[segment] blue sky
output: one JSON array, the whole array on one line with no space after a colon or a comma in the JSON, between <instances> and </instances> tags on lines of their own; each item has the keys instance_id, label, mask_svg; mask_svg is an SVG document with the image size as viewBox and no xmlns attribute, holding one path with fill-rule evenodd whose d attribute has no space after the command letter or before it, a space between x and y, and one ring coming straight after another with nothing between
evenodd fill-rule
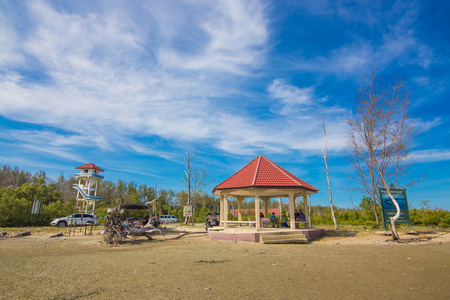
<instances>
[{"instance_id":1,"label":"blue sky","mask_svg":"<svg viewBox=\"0 0 450 300\"><path fill-rule=\"evenodd\" d=\"M186 151L197 154L197 165L209 171L207 192L259 155L263 155L319 189L319 193L312 197L313 204L328 205L329 198L322 151L324 147L321 112L326 120L331 181L335 206L345 207L358 206L363 194L348 190L356 186L348 177L349 167L343 156L346 145L347 118L354 117L358 87L362 77L377 67L382 82L391 83L399 75L408 84L412 104L409 113L423 132L417 139L412 152L414 159L412 178L425 174L427 178L407 191L410 206L418 208L421 200L431 200L431 206L449 209L450 165L449 117L450 45L449 1L174 1L1 1L0 6L0 154L0 163L31 171L45 170L50 177L71 176L76 166L92 162L105 169L105 179L114 181L118 179L176 190L182 190Z\"/></svg>"}]
</instances>

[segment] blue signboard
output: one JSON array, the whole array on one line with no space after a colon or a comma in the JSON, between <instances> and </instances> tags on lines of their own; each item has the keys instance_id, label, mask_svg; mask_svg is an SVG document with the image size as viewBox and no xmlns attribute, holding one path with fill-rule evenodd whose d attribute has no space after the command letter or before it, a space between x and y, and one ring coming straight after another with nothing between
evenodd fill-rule
<instances>
[{"instance_id":1,"label":"blue signboard","mask_svg":"<svg viewBox=\"0 0 450 300\"><path fill-rule=\"evenodd\" d=\"M390 190L391 194L398 204L400 208L400 216L396 223L409 223L410 227L411 227L410 215L409 210L406 193L406 189L392 188ZM386 230L386 224L390 224L391 218L396 215L397 211L395 205L386 190L386 189L379 188L383 218L384 227Z\"/></svg>"}]
</instances>

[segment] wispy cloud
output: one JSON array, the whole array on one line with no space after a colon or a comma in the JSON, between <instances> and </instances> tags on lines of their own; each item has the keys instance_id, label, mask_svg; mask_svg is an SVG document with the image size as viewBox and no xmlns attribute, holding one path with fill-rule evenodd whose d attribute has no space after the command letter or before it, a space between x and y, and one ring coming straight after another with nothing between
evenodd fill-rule
<instances>
[{"instance_id":1,"label":"wispy cloud","mask_svg":"<svg viewBox=\"0 0 450 300\"><path fill-rule=\"evenodd\" d=\"M345 117L351 115L348 109L337 106L326 106L327 98L320 97L315 94L315 86L300 88L286 82L286 80L277 78L268 86L268 90L271 96L279 101L273 104L272 110L276 113L292 120L291 126L283 137L286 141L290 141L290 148L298 150L311 150L316 151L323 148L323 128L321 120L321 114L323 113L328 123L332 125L328 132L329 135L328 142L330 149L340 151L345 145L345 140L346 124Z\"/></svg>"},{"instance_id":2,"label":"wispy cloud","mask_svg":"<svg viewBox=\"0 0 450 300\"><path fill-rule=\"evenodd\" d=\"M0 52L0 65L3 68L7 68L24 63L24 59L19 48L19 43L17 34L12 30L7 22L8 19L4 12L0 12L0 43L2 46Z\"/></svg>"},{"instance_id":3,"label":"wispy cloud","mask_svg":"<svg viewBox=\"0 0 450 300\"><path fill-rule=\"evenodd\" d=\"M442 161L446 161L450 160L450 150L446 149L429 149L425 150L421 150L415 151L411 153L411 156L414 161L414 162L421 163L437 162Z\"/></svg>"},{"instance_id":4,"label":"wispy cloud","mask_svg":"<svg viewBox=\"0 0 450 300\"><path fill-rule=\"evenodd\" d=\"M379 70L386 68L394 62L405 65L412 64L427 68L433 63L434 57L433 51L417 37L415 23L418 13L418 4L414 2L407 2L397 1L393 4L386 5L381 3L376 4L362 1L349 6L342 1L311 1L302 3L312 14L339 17L338 22L353 24L356 29L347 35L349 42L344 43L341 47L330 50L327 54L306 58L301 58L296 64L300 69L313 72L328 72L343 77L361 76L377 66ZM367 31L371 32L372 39L367 39Z\"/></svg>"},{"instance_id":5,"label":"wispy cloud","mask_svg":"<svg viewBox=\"0 0 450 300\"><path fill-rule=\"evenodd\" d=\"M305 109L312 106L318 102L322 102L324 100L319 98L314 95L315 87L311 87L301 88L287 84L285 79L278 78L273 80L271 84L268 87L268 91L272 97L279 100L281 107L277 113L284 115L297 113L301 110Z\"/></svg>"},{"instance_id":6,"label":"wispy cloud","mask_svg":"<svg viewBox=\"0 0 450 300\"><path fill-rule=\"evenodd\" d=\"M178 68L198 71L235 73L233 74L248 75L248 68L258 67L264 60L265 47L268 37L267 28L266 30L267 23L264 12L264 6L260 3L256 1L222 1L205 8L207 11L206 17L203 17L197 27L190 26L196 36L204 36L206 39L198 50L187 53L174 47L174 43L170 43L158 52L160 62L167 68ZM162 21L166 22L166 17Z\"/></svg>"},{"instance_id":7,"label":"wispy cloud","mask_svg":"<svg viewBox=\"0 0 450 300\"><path fill-rule=\"evenodd\" d=\"M176 16L168 13L143 24L136 23L125 13L113 9L102 15L92 11L74 13L58 10L44 2L31 2L28 8L33 24L23 36L29 36L22 42L23 56L17 56L14 47L2 50L1 54L5 61L14 61L18 71L12 71L0 77L0 86L3 92L0 109L4 115L14 120L56 127L70 133L67 143L72 139L90 139L99 147L118 147L115 141L124 139L133 144L130 148L139 153L166 155L160 151L152 150L124 137L130 134L137 135L160 136L167 139L190 141L203 140L218 136L215 132L223 132L227 136L232 136L234 132L229 132L227 122L217 122L213 116L213 107L208 99L225 96L234 90L225 88L218 72L226 74L245 74L262 63L264 56L263 47L267 40L264 6L255 1L234 2L230 1L216 4L197 2L191 4L206 15L202 18L181 22ZM180 37L176 36L169 42L170 36L157 31L172 27L174 32L182 31L183 26L187 25L203 36L196 51L189 53L173 49L185 49L176 45ZM28 77L19 71L24 65L24 61L32 61L48 79L44 83ZM9 28L5 37L5 45L16 45L15 32ZM36 132L22 135L31 143ZM240 116L233 116L237 123L247 123ZM148 43L148 39L163 41L160 46L156 43ZM180 9L176 5L168 8L167 12ZM141 28L147 28L149 32L142 32ZM155 24L165 21L160 27Z\"/></svg>"},{"instance_id":8,"label":"wispy cloud","mask_svg":"<svg viewBox=\"0 0 450 300\"><path fill-rule=\"evenodd\" d=\"M420 119L411 120L411 122L414 122L413 126L417 128L420 132L426 132L433 128L441 125L444 123L440 117L437 117L432 120L428 121Z\"/></svg>"},{"instance_id":9,"label":"wispy cloud","mask_svg":"<svg viewBox=\"0 0 450 300\"><path fill-rule=\"evenodd\" d=\"M216 4L195 2L196 8L204 16L194 21L176 17L182 15L178 7L170 7L174 14L154 14L152 19L146 23L136 23L124 12L110 9L107 14L99 15L94 11L74 13L56 9L43 2L34 2L28 7L34 27L30 28L22 47L27 60L39 65L47 78L46 82L31 80L20 72L11 72L1 77L0 84L5 101L0 102L0 111L14 120L49 126L63 130L64 135L47 130L43 132L20 132L18 139L32 147L39 144L37 140L47 140L47 146L39 150L75 159L70 153L70 148L87 140L100 149L127 149L138 154L151 155L171 159L171 153L135 140L137 136L156 136L179 143L206 143L223 151L236 154L252 154L262 152L284 152L290 149L314 151L321 148L319 122L304 121L310 117L306 114L297 114L306 106L316 105L325 100L314 95L314 87L299 88L275 78L267 90L282 106L277 115L263 122L259 118L242 111L237 114L223 105L219 112L215 101L236 96L238 92L229 87L227 76L249 75L263 63L268 36L265 6L256 1L229 2ZM178 33L187 25L197 37L195 50L175 46L179 42L186 42ZM280 116L287 114L294 116L290 121ZM146 33L136 28L147 28Z\"/></svg>"},{"instance_id":10,"label":"wispy cloud","mask_svg":"<svg viewBox=\"0 0 450 300\"><path fill-rule=\"evenodd\" d=\"M141 137L160 138L177 146L202 143L232 154L281 153L291 151L303 151L304 155L316 155L323 148L323 135L320 113L324 112L327 125L329 150L338 152L345 146L346 118L352 113L349 109L332 103L332 96L319 96L315 93L321 83L297 86L275 75L266 88L260 84L262 99L260 104L270 108L263 119L251 110L240 109L246 102L247 91L239 86L243 81L260 76L259 70L267 68L267 57L272 45L266 4L256 1L188 1L184 2L156 1L149 4L143 2L132 8L123 3L100 2L93 6L81 4L74 9L39 1L23 3L25 10L1 19L0 30L0 64L5 71L0 72L0 113L9 119L42 126L42 130L9 131L10 138L34 148L62 157L78 160L74 147L88 140L93 147L106 151L125 150L138 154L174 159L174 155L157 144L146 143ZM377 43L355 36L351 42L329 50L323 55L301 60L294 66L299 71L304 70L326 74L354 75L367 70L380 61L388 63L402 58L412 51L422 51L428 59L432 54L415 36L414 30L409 28L414 17L414 10L410 14L383 28ZM327 14L337 13L346 22L358 22L376 28L373 13L367 10L367 17L352 19L353 14L346 5L339 4L331 7ZM22 27L13 26L19 16L27 20ZM38 147L43 140L47 146Z\"/></svg>"},{"instance_id":11,"label":"wispy cloud","mask_svg":"<svg viewBox=\"0 0 450 300\"><path fill-rule=\"evenodd\" d=\"M24 130L6 130L1 132L0 137L10 143L14 143L22 146L22 147L30 149L34 151L47 153L62 158L78 161L82 161L81 156L72 150L78 145L82 145L85 140L83 137L79 136L62 135L54 132L48 131Z\"/></svg>"}]
</instances>

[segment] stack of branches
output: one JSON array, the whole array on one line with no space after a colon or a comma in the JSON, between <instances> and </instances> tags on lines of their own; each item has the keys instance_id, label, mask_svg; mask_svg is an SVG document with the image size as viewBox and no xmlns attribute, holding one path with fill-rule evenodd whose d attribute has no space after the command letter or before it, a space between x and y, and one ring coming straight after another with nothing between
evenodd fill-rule
<instances>
[{"instance_id":1,"label":"stack of branches","mask_svg":"<svg viewBox=\"0 0 450 300\"><path fill-rule=\"evenodd\" d=\"M122 243L124 237L128 236L129 232L122 222L122 211L119 204L118 206L112 209L111 213L107 216L107 220L105 225L104 234L104 241L109 244L113 244L118 245L116 244Z\"/></svg>"},{"instance_id":2,"label":"stack of branches","mask_svg":"<svg viewBox=\"0 0 450 300\"><path fill-rule=\"evenodd\" d=\"M161 230L155 227L151 222L155 219L150 217L150 221L142 228L131 228L123 225L122 215L123 209L142 209L142 205L124 205L119 205L111 211L107 217L107 221L105 225L104 235L104 239L106 243L113 244L118 245L116 244L122 243L124 238L130 238L140 236L144 236L148 238L148 239L152 239L152 235L156 234L160 234L164 235Z\"/></svg>"}]
</instances>

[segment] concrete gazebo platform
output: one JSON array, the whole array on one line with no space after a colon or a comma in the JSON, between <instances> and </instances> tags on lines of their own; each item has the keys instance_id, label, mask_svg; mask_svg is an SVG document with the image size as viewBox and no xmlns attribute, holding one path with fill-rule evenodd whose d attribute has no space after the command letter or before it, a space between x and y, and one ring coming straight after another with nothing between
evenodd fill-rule
<instances>
[{"instance_id":1,"label":"concrete gazebo platform","mask_svg":"<svg viewBox=\"0 0 450 300\"><path fill-rule=\"evenodd\" d=\"M280 241L293 243L299 240L300 243L303 243L321 236L326 233L324 229L308 228L298 228L294 230L289 229L273 228L268 229L266 228L262 228L258 231L245 229L223 231L224 228L214 228L212 231L211 228L208 232L209 238L213 240L217 240L235 242L263 242L264 236L271 236L276 235L279 237L278 242Z\"/></svg>"},{"instance_id":2,"label":"concrete gazebo platform","mask_svg":"<svg viewBox=\"0 0 450 300\"><path fill-rule=\"evenodd\" d=\"M225 240L239 242L258 242L262 241L264 236L272 235L294 235L299 238L299 234L304 234L305 239L311 239L324 234L324 229L314 229L308 228L310 223L309 208L307 199L308 195L317 193L318 189L300 179L263 156L258 156L243 168L214 188L213 193L220 196L220 221L221 227L209 230L209 238L217 240ZM265 211L267 217L268 205L268 201L272 198L286 197L289 199L290 228L262 228L259 214L260 210L260 205L259 200L263 200ZM241 202L247 198L253 198L255 202L255 221L248 221L242 220L241 207ZM302 222L296 222L294 217L295 201L296 197L303 197L304 209L306 220ZM238 221L228 221L228 197L234 197L238 202ZM297 228L296 223L300 223L304 224L306 228Z\"/></svg>"}]
</instances>

